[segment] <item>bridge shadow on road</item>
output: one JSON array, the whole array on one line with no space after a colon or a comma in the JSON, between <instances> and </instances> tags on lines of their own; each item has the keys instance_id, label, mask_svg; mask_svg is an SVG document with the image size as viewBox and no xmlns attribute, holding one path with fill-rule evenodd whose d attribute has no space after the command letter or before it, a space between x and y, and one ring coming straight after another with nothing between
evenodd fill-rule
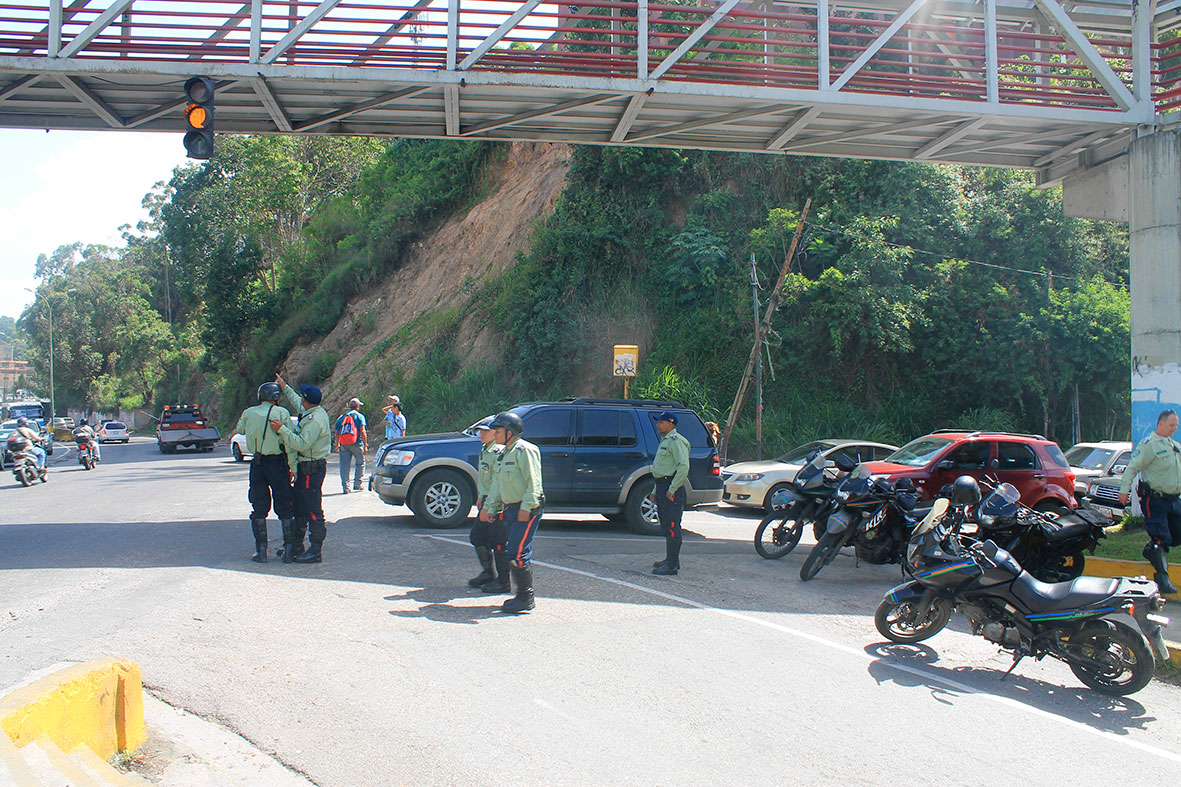
<instances>
[{"instance_id":1,"label":"bridge shadow on road","mask_svg":"<svg viewBox=\"0 0 1181 787\"><path fill-rule=\"evenodd\" d=\"M939 652L927 644L905 644L879 642L865 647L866 653L873 657L868 673L878 682L927 689L939 701L952 705L959 696L981 693L1007 699L1108 732L1125 735L1131 730L1142 730L1158 720L1133 698L1109 696L1084 688L1058 685L1023 675L1020 666L1006 676L1004 670L967 666L946 667L939 664ZM1033 664L1032 658L1021 663Z\"/></svg>"}]
</instances>

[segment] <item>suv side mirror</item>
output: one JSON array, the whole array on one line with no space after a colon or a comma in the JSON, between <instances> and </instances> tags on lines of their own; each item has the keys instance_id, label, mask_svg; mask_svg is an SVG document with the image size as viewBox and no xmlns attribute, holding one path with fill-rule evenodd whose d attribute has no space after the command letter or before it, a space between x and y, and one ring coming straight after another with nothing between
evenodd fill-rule
<instances>
[{"instance_id":1,"label":"suv side mirror","mask_svg":"<svg viewBox=\"0 0 1181 787\"><path fill-rule=\"evenodd\" d=\"M1113 475L1122 475L1126 471L1127 467L1126 465L1117 465L1112 468L1111 473Z\"/></svg>"}]
</instances>

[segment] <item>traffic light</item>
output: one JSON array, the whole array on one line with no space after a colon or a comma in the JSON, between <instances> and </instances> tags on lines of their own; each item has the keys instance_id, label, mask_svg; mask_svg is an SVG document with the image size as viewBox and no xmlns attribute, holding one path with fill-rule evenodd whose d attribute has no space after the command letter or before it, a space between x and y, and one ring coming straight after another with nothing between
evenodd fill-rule
<instances>
[{"instance_id":1,"label":"traffic light","mask_svg":"<svg viewBox=\"0 0 1181 787\"><path fill-rule=\"evenodd\" d=\"M210 159L213 153L214 137L214 96L215 84L213 80L203 77L193 77L186 81L184 88L185 95L188 102L184 110L186 125L186 131L183 141L188 157L195 159Z\"/></svg>"}]
</instances>

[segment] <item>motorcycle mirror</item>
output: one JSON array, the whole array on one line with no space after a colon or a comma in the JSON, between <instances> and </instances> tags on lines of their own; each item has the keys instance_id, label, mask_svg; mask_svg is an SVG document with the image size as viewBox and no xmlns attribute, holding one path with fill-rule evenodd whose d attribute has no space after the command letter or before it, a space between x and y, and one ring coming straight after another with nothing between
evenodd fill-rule
<instances>
[{"instance_id":1,"label":"motorcycle mirror","mask_svg":"<svg viewBox=\"0 0 1181 787\"><path fill-rule=\"evenodd\" d=\"M842 471L848 472L854 469L858 465L855 461L844 453L838 453L834 460L835 465Z\"/></svg>"}]
</instances>

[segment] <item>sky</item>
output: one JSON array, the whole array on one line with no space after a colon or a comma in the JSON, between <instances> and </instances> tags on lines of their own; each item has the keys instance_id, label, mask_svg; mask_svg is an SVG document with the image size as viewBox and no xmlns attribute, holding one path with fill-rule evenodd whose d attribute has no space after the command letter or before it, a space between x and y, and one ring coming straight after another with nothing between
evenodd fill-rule
<instances>
[{"instance_id":1,"label":"sky","mask_svg":"<svg viewBox=\"0 0 1181 787\"><path fill-rule=\"evenodd\" d=\"M156 182L170 179L173 168L186 162L180 133L45 131L0 129L0 171L4 188L0 188L0 315L17 317L34 298L25 288L35 289L34 269L38 255L77 241L118 246L124 245L118 227L148 218L141 202Z\"/></svg>"}]
</instances>

